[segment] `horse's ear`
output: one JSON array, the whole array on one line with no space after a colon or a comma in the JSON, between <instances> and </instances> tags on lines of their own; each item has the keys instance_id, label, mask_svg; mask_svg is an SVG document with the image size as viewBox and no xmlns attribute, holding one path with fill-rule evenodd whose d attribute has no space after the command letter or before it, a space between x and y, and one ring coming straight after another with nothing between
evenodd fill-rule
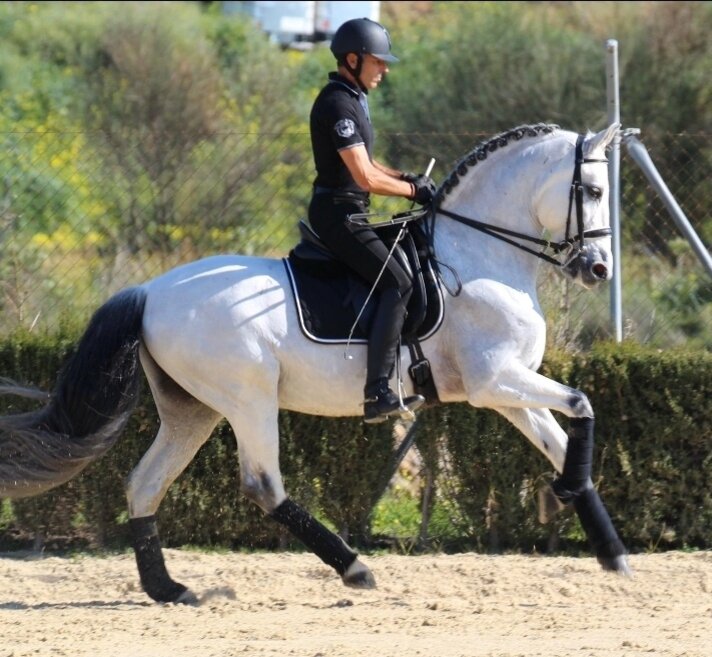
<instances>
[{"instance_id":1,"label":"horse's ear","mask_svg":"<svg viewBox=\"0 0 712 657\"><path fill-rule=\"evenodd\" d=\"M603 130L586 140L584 147L584 157L590 157L599 150L603 154L605 150L619 133L621 123L613 123Z\"/></svg>"}]
</instances>

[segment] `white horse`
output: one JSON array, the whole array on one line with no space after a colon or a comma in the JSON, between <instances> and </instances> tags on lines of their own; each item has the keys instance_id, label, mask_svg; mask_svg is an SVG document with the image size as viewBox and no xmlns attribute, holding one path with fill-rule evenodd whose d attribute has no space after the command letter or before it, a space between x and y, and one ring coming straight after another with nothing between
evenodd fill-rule
<instances>
[{"instance_id":1,"label":"white horse","mask_svg":"<svg viewBox=\"0 0 712 657\"><path fill-rule=\"evenodd\" d=\"M362 343L351 347L354 358L345 360L343 345L319 345L302 334L285 267L282 260L228 255L206 258L174 269L142 285L119 292L96 312L46 406L37 412L0 417L0 496L31 496L68 480L115 443L133 407L142 364L162 421L155 441L129 476L127 487L130 522L139 573L144 590L157 601L192 602L196 597L167 574L154 516L169 486L183 471L223 417L229 421L238 442L242 491L339 573L347 586L374 587L374 577L352 549L286 495L279 467L278 409L327 416L360 416L367 349ZM561 476L552 485L560 501L573 504L603 568L628 574L626 552L591 481L594 412L585 394L537 374L545 350L545 321L537 299L536 274L539 261L531 244L552 245L563 261L541 254L587 288L610 279L612 262L608 216L608 183L605 150L617 133L617 125L587 137L544 124L515 128L483 143L463 158L441 187L430 226L435 256L461 280L461 294L446 296L442 325L422 344L440 400L495 409L515 425L549 459ZM550 409L571 417L568 434L559 426ZM19 387L2 390L22 394L28 391ZM408 395L413 384L403 382Z\"/></svg>"}]
</instances>

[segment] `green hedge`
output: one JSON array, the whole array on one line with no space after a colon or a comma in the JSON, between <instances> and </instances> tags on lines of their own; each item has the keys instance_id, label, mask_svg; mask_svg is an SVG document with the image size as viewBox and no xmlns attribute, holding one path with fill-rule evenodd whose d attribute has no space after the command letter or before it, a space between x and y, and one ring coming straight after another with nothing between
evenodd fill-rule
<instances>
[{"instance_id":1,"label":"green hedge","mask_svg":"<svg viewBox=\"0 0 712 657\"><path fill-rule=\"evenodd\" d=\"M587 354L550 353L541 372L586 392L596 411L597 443L593 476L626 544L632 550L712 546L712 354L705 352L657 351L630 344L600 344ZM551 549L579 550L586 547L577 519L566 511L545 527L537 522L536 491L555 475L548 461L497 413L453 403L421 412L417 445L438 486L436 503L452 509L454 547L484 551ZM325 419L284 411L280 417L282 471L290 494L355 543L367 546L371 540L370 521L388 473L394 445L390 425L365 426L359 419ZM49 547L128 546L126 503L122 483L148 447L158 427L158 419L146 385L143 397L123 437L110 453L71 482L36 498L5 502L0 519L0 546L6 548L34 544ZM196 544L254 548L291 545L291 538L240 495L236 443L227 423L222 423L185 472L170 489L158 512L164 545ZM0 343L0 371L6 377L51 389L57 370L71 348L71 339L21 337ZM0 412L16 412L32 406L33 402L8 397L0 399Z\"/></svg>"}]
</instances>

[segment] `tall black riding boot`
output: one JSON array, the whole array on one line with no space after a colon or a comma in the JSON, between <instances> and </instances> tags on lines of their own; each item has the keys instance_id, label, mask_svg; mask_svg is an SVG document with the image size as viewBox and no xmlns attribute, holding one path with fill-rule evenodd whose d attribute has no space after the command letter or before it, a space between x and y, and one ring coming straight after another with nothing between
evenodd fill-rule
<instances>
[{"instance_id":1,"label":"tall black riding boot","mask_svg":"<svg viewBox=\"0 0 712 657\"><path fill-rule=\"evenodd\" d=\"M391 417L414 411L424 403L424 398L419 395L408 396L402 400L390 389L388 382L394 367L400 333L405 317L405 305L397 289L390 288L382 291L369 337L367 366L367 383L364 390L365 397L364 408L364 421L368 423L380 423Z\"/></svg>"}]
</instances>

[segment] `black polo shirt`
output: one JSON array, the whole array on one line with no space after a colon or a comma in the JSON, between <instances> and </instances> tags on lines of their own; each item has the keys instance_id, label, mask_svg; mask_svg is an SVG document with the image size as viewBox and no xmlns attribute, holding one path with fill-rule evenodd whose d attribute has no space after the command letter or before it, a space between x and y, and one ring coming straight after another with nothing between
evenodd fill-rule
<instances>
[{"instance_id":1,"label":"black polo shirt","mask_svg":"<svg viewBox=\"0 0 712 657\"><path fill-rule=\"evenodd\" d=\"M366 112L366 96L338 73L332 72L329 76L329 81L316 98L310 114L310 129L313 154L317 175L314 182L314 187L363 192L354 180L339 154L340 150L364 144L370 159L372 155L373 130Z\"/></svg>"}]
</instances>

